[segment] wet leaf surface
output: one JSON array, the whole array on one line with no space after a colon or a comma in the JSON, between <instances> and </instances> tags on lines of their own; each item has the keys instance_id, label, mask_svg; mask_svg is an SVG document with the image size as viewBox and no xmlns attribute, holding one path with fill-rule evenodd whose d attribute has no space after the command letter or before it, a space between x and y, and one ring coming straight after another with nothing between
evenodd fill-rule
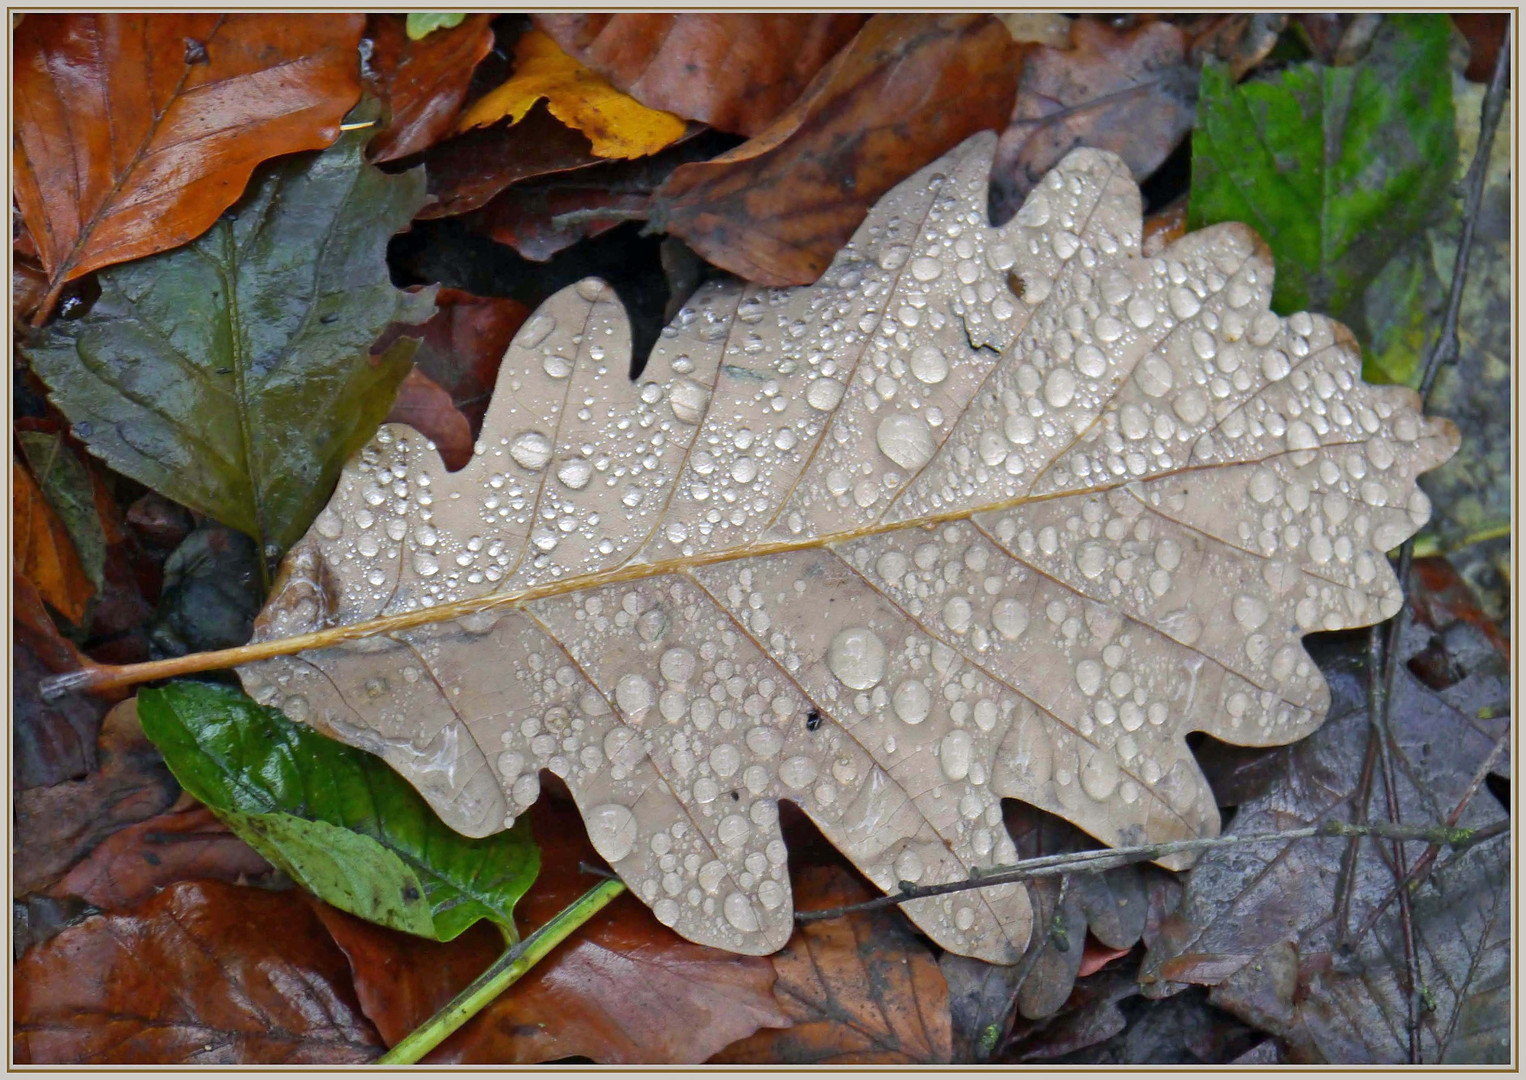
<instances>
[{"instance_id":1,"label":"wet leaf surface","mask_svg":"<svg viewBox=\"0 0 1526 1080\"><path fill-rule=\"evenodd\" d=\"M225 687L183 681L139 693L139 707L144 726L187 791L219 814L241 838L321 899L372 920L439 940L453 938L481 918L510 926L514 905L535 877L539 855L525 828L510 829L477 841L458 836L439 822L418 795L373 755L330 741Z\"/></svg>"},{"instance_id":2,"label":"wet leaf surface","mask_svg":"<svg viewBox=\"0 0 1526 1080\"><path fill-rule=\"evenodd\" d=\"M545 100L550 114L588 137L594 155L601 158L632 158L654 153L681 137L687 126L681 118L661 110L652 109L613 88L606 80L565 53L555 41L541 31L531 30L521 35L515 47L514 73L508 81L472 103L458 121L458 131L485 126L506 118L511 125L519 120L540 100Z\"/></svg>"},{"instance_id":3,"label":"wet leaf surface","mask_svg":"<svg viewBox=\"0 0 1526 1080\"><path fill-rule=\"evenodd\" d=\"M1395 15L1384 20L1366 56L1353 66L1296 65L1273 77L1235 85L1223 65L1205 66L1194 137L1189 228L1230 220L1252 223L1271 247L1279 266L1272 308L1281 313L1318 308L1342 317L1407 238L1431 220L1451 181L1456 144L1447 56L1451 30L1441 15Z\"/></svg>"},{"instance_id":4,"label":"wet leaf surface","mask_svg":"<svg viewBox=\"0 0 1526 1080\"><path fill-rule=\"evenodd\" d=\"M992 16L950 15L882 15L872 19L816 76L801 98L750 141L709 161L680 167L657 191L651 220L710 262L751 281L774 286L810 284L819 277L877 199L921 167L977 131L1003 126L1010 108L1019 68L1018 50L1004 27Z\"/></svg>"},{"instance_id":5,"label":"wet leaf surface","mask_svg":"<svg viewBox=\"0 0 1526 1080\"><path fill-rule=\"evenodd\" d=\"M786 1029L763 1031L731 1047L712 1060L717 1064L861 1065L941 1064L952 1060L948 989L932 953L898 913L881 910L801 925L783 949L771 958L779 977L773 990L791 1023ZM804 868L795 881L804 908L811 909L836 907L869 899L875 894L849 872L838 866Z\"/></svg>"},{"instance_id":6,"label":"wet leaf surface","mask_svg":"<svg viewBox=\"0 0 1526 1080\"><path fill-rule=\"evenodd\" d=\"M405 225L424 198L421 174L387 177L362 161L363 133L351 133L326 153L287 159L264 169L234 212L189 246L101 272L102 296L83 318L58 321L22 348L72 425L74 433L113 468L254 538L260 549L282 549L303 533L324 501L343 461L371 435L407 371L406 349L393 349L380 363L368 357L369 345L394 320L418 322L431 311L430 297L402 294L391 285L383 256L387 239Z\"/></svg>"},{"instance_id":7,"label":"wet leaf surface","mask_svg":"<svg viewBox=\"0 0 1526 1080\"><path fill-rule=\"evenodd\" d=\"M12 775L16 790L45 787L82 777L95 767L95 740L107 705L95 698L75 696L55 702L42 702L37 685L51 670L22 639L12 643L13 701L11 718L12 734Z\"/></svg>"},{"instance_id":8,"label":"wet leaf surface","mask_svg":"<svg viewBox=\"0 0 1526 1080\"><path fill-rule=\"evenodd\" d=\"M255 165L273 156L330 145L360 91L356 51L364 19L354 14L317 15L293 13L277 22L258 14L70 14L36 13L16 30L16 197L53 289L93 269L174 248L204 232L239 196Z\"/></svg>"},{"instance_id":9,"label":"wet leaf surface","mask_svg":"<svg viewBox=\"0 0 1526 1080\"><path fill-rule=\"evenodd\" d=\"M1237 744L1284 744L1317 728L1328 689L1301 644L1304 633L1378 621L1402 598L1383 555L1425 520L1412 477L1452 452L1456 431L1418 416L1411 391L1361 385L1351 337L1327 319L1267 312L1272 270L1249 230L1231 225L1187 236L1154 260L1139 259L1139 196L1119 158L1076 150L1001 231L983 224L993 136L985 135L929 167L884 201L820 285L782 293L718 282L701 289L662 337L637 382L627 380L629 324L611 288L586 280L549 299L515 336L472 464L452 474L412 431L391 425L350 466L256 626L262 640L404 612L389 634L243 669L257 699L294 711L319 730L377 750L460 832L488 836L536 801L542 768L566 778L598 849L656 915L692 940L758 956L783 946L792 928L778 800L794 801L877 886L950 881L1014 858L999 800L1022 799L1112 844L1215 834L1219 811L1183 737L1194 729ZM948 950L1014 963L1033 930L1028 892L1014 886L905 904L908 917Z\"/></svg>"},{"instance_id":10,"label":"wet leaf surface","mask_svg":"<svg viewBox=\"0 0 1526 1080\"><path fill-rule=\"evenodd\" d=\"M1187 35L1167 22L1151 22L1129 29L1115 29L1098 19L1076 19L1067 46L1034 48L1026 55L1013 112L1001 139L992 173L991 218L998 223L1008 220L1040 179L1070 151L1079 145L1112 151L1125 159L1135 179L1142 182L1159 166L1192 128L1198 76L1196 65L1189 63Z\"/></svg>"},{"instance_id":11,"label":"wet leaf surface","mask_svg":"<svg viewBox=\"0 0 1526 1080\"><path fill-rule=\"evenodd\" d=\"M276 893L213 882L183 882L166 889L132 914L92 916L25 954L15 967L15 1052L18 1064L334 1064L368 1062L382 1050L377 1035L361 1014L350 985L344 959L298 892Z\"/></svg>"},{"instance_id":12,"label":"wet leaf surface","mask_svg":"<svg viewBox=\"0 0 1526 1080\"><path fill-rule=\"evenodd\" d=\"M404 19L392 14L370 15L366 34L373 47L367 62L368 86L385 101L390 115L385 126L367 148L373 161L387 161L420 152L452 132L476 67L493 47L492 15L475 13L450 27L415 40L406 32Z\"/></svg>"},{"instance_id":13,"label":"wet leaf surface","mask_svg":"<svg viewBox=\"0 0 1526 1080\"><path fill-rule=\"evenodd\" d=\"M104 569L107 541L90 473L60 432L20 431L15 436L38 487L66 530L81 567L93 590L98 592L104 587ZM18 514L18 531L35 528L22 514Z\"/></svg>"},{"instance_id":14,"label":"wet leaf surface","mask_svg":"<svg viewBox=\"0 0 1526 1080\"><path fill-rule=\"evenodd\" d=\"M722 130L751 136L759 134L800 96L816 73L851 39L868 17L853 13L805 15L789 14L687 12L681 13L539 14L535 24L572 55L642 103Z\"/></svg>"},{"instance_id":15,"label":"wet leaf surface","mask_svg":"<svg viewBox=\"0 0 1526 1080\"><path fill-rule=\"evenodd\" d=\"M434 445L446 467L453 471L463 467L471 458L473 451L473 436L470 422L453 401L451 395L415 365L399 386L396 399L383 422L407 424L430 440Z\"/></svg>"},{"instance_id":16,"label":"wet leaf surface","mask_svg":"<svg viewBox=\"0 0 1526 1080\"><path fill-rule=\"evenodd\" d=\"M150 626L150 641L157 656L176 656L201 650L233 647L249 640L253 620L261 605L260 560L255 543L239 531L208 521L188 535L165 560L162 590Z\"/></svg>"},{"instance_id":17,"label":"wet leaf surface","mask_svg":"<svg viewBox=\"0 0 1526 1080\"><path fill-rule=\"evenodd\" d=\"M31 584L39 596L72 624L82 624L94 588L66 527L27 467L19 462L12 461L13 553L15 571Z\"/></svg>"},{"instance_id":18,"label":"wet leaf surface","mask_svg":"<svg viewBox=\"0 0 1526 1080\"><path fill-rule=\"evenodd\" d=\"M1337 901L1337 883L1349 840L1331 839L1232 848L1204 855L1188 876L1182 906L1154 938L1141 977L1147 984L1198 983L1213 987L1212 1001L1286 1041L1294 1061L1409 1061L1403 988L1407 981L1388 845L1360 841L1344 929ZM1412 897L1420 976L1426 989L1419 1033L1422 1061L1500 1061L1509 1046L1498 1041L1508 1026L1508 879L1503 871L1507 842L1498 838L1462 854L1445 853ZM1510 722L1497 711L1509 694L1497 658L1441 692L1426 688L1402 662L1397 672L1391 716L1399 808L1404 822L1445 822L1464 799L1472 778ZM1336 698L1332 718L1317 734L1286 751L1286 776L1263 796L1242 804L1230 832L1275 831L1328 819L1353 820L1369 727L1363 641L1327 656L1326 671ZM1486 790L1468 800L1457 824L1472 829L1505 819L1504 811ZM1381 780L1364 810L1369 819L1387 819ZM1411 625L1400 658L1414 656L1430 635ZM1405 843L1406 865L1414 866L1426 845ZM1347 934L1355 936L1354 949L1341 948Z\"/></svg>"}]
</instances>

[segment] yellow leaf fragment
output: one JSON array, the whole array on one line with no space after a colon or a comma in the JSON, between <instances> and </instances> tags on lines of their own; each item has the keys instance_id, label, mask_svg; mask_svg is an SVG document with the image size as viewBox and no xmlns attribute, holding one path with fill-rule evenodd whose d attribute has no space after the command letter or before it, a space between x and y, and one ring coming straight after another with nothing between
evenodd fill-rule
<instances>
[{"instance_id":1,"label":"yellow leaf fragment","mask_svg":"<svg viewBox=\"0 0 1526 1080\"><path fill-rule=\"evenodd\" d=\"M589 137L594 155L606 158L634 158L654 153L675 141L685 131L685 120L671 113L650 108L612 87L606 80L568 55L548 35L533 29L522 36L516 48L514 76L479 100L466 111L458 123L458 131L489 125L507 116L513 124L523 118L536 102L544 98L552 115Z\"/></svg>"}]
</instances>

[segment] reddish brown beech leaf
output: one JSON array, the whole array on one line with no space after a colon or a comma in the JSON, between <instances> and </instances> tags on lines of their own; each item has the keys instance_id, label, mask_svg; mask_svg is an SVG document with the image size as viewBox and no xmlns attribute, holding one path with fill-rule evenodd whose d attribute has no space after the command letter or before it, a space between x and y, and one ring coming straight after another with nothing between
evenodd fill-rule
<instances>
[{"instance_id":1,"label":"reddish brown beech leaf","mask_svg":"<svg viewBox=\"0 0 1526 1080\"><path fill-rule=\"evenodd\" d=\"M766 1030L727 1048L711 1061L729 1064L932 1064L952 1061L952 1040L948 988L931 951L899 912L883 909L798 926L786 947L771 957L779 976L773 991L794 1025L785 1030ZM795 875L792 882L799 910L813 910L861 902L877 895L846 869L835 865L808 867Z\"/></svg>"},{"instance_id":2,"label":"reddish brown beech leaf","mask_svg":"<svg viewBox=\"0 0 1526 1080\"><path fill-rule=\"evenodd\" d=\"M992 221L1007 222L1039 179L1077 145L1109 150L1122 156L1138 181L1151 174L1192 129L1198 72L1188 61L1187 37L1175 25L1155 21L1117 31L1098 18L1078 18L1072 25L1072 48L1036 47L1028 54L1011 119L1000 142L992 172Z\"/></svg>"},{"instance_id":3,"label":"reddish brown beech leaf","mask_svg":"<svg viewBox=\"0 0 1526 1080\"><path fill-rule=\"evenodd\" d=\"M383 423L403 423L411 426L433 442L447 468L453 471L462 468L472 457L473 445L471 426L464 414L457 408L448 392L416 366L408 374L398 388L397 397Z\"/></svg>"},{"instance_id":4,"label":"reddish brown beech leaf","mask_svg":"<svg viewBox=\"0 0 1526 1080\"><path fill-rule=\"evenodd\" d=\"M26 19L14 37L15 195L37 245L52 290L93 269L175 247L202 233L241 193L254 167L271 156L327 146L337 137L340 120L359 97L358 42L365 18L358 14L63 14L43 13Z\"/></svg>"},{"instance_id":5,"label":"reddish brown beech leaf","mask_svg":"<svg viewBox=\"0 0 1526 1080\"><path fill-rule=\"evenodd\" d=\"M35 587L37 595L72 623L78 625L83 620L93 589L67 531L29 471L18 462L13 461L13 553L15 570Z\"/></svg>"},{"instance_id":6,"label":"reddish brown beech leaf","mask_svg":"<svg viewBox=\"0 0 1526 1080\"><path fill-rule=\"evenodd\" d=\"M214 879L232 883L272 871L268 863L233 833L207 808L183 796L181 801L189 805L129 826L109 836L47 891L53 897L77 896L106 911L132 910L171 883L193 879Z\"/></svg>"},{"instance_id":7,"label":"reddish brown beech leaf","mask_svg":"<svg viewBox=\"0 0 1526 1080\"><path fill-rule=\"evenodd\" d=\"M32 1064L197 1064L355 1063L371 1060L382 1050L377 1034L360 1013L344 958L297 891L274 892L213 882L179 882L131 914L93 916L24 954L15 969L15 1054L18 1062Z\"/></svg>"},{"instance_id":8,"label":"reddish brown beech leaf","mask_svg":"<svg viewBox=\"0 0 1526 1080\"><path fill-rule=\"evenodd\" d=\"M658 189L652 205L651 224L678 236L711 263L767 286L802 285L815 281L865 217L870 206L890 188L976 131L1004 126L1010 113L1022 53L1000 21L986 14L903 15L876 15L812 82L795 105L749 142L707 162L683 165Z\"/></svg>"},{"instance_id":9,"label":"reddish brown beech leaf","mask_svg":"<svg viewBox=\"0 0 1526 1080\"><path fill-rule=\"evenodd\" d=\"M527 259L545 261L583 239L599 235L634 217L643 216L650 197L648 192L621 192L590 186L547 186L531 191L511 188L474 215L473 225L486 233L495 241L512 247ZM557 216L576 212L577 221L567 224L558 223Z\"/></svg>"},{"instance_id":10,"label":"reddish brown beech leaf","mask_svg":"<svg viewBox=\"0 0 1526 1080\"><path fill-rule=\"evenodd\" d=\"M789 1024L773 996L774 967L768 958L739 956L686 941L658 922L635 897L625 894L609 905L427 1058L428 1063L527 1064L580 1055L601 1063L697 1063L763 1026ZM390 1041L411 1030L457 993L502 950L492 935L466 935L447 946L426 943L356 920L325 914L325 918L351 962L357 991L367 1013ZM599 880L578 870L579 861L600 864L573 807L544 797L530 811L544 858L539 878L515 910L522 935L538 928Z\"/></svg>"},{"instance_id":11,"label":"reddish brown beech leaf","mask_svg":"<svg viewBox=\"0 0 1526 1080\"><path fill-rule=\"evenodd\" d=\"M135 701L124 701L113 708L102 721L96 747L97 768L83 779L18 792L15 800L13 842L13 889L16 896L47 887L102 839L126 825L155 816L173 802L179 790L157 749L144 735L137 719Z\"/></svg>"},{"instance_id":12,"label":"reddish brown beech leaf","mask_svg":"<svg viewBox=\"0 0 1526 1080\"><path fill-rule=\"evenodd\" d=\"M545 14L535 16L535 23L571 55L644 104L735 133L757 135L796 100L814 76L857 32L868 17L858 14L693 13Z\"/></svg>"},{"instance_id":13,"label":"reddish brown beech leaf","mask_svg":"<svg viewBox=\"0 0 1526 1080\"><path fill-rule=\"evenodd\" d=\"M403 15L377 14L370 17L366 33L372 45L367 74L370 88L389 105L390 120L367 148L374 161L388 161L422 151L452 131L476 66L492 48L494 37L489 14L472 14L456 27L437 30L416 41L407 38Z\"/></svg>"},{"instance_id":14,"label":"reddish brown beech leaf","mask_svg":"<svg viewBox=\"0 0 1526 1080\"><path fill-rule=\"evenodd\" d=\"M551 116L544 102L535 105L523 119L511 126L496 125L473 130L433 146L419 157L400 163L409 167L420 162L426 166L427 192L437 200L420 210L418 218L434 218L461 214L480 208L508 186L536 176L565 172L599 164L587 137Z\"/></svg>"}]
</instances>

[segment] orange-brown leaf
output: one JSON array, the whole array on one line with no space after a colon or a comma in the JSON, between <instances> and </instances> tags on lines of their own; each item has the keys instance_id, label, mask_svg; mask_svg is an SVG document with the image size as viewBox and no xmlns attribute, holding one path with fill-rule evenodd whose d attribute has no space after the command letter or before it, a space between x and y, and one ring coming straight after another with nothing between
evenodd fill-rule
<instances>
[{"instance_id":1,"label":"orange-brown leaf","mask_svg":"<svg viewBox=\"0 0 1526 1080\"><path fill-rule=\"evenodd\" d=\"M439 29L416 41L406 37L404 16L389 14L372 15L367 29L373 50L369 64L376 91L387 100L391 119L368 146L373 161L388 161L421 151L451 132L476 67L492 48L494 37L489 14L472 14L456 27Z\"/></svg>"},{"instance_id":2,"label":"orange-brown leaf","mask_svg":"<svg viewBox=\"0 0 1526 1080\"><path fill-rule=\"evenodd\" d=\"M72 623L77 625L83 620L93 589L66 529L28 470L19 463L13 462L14 566L36 589L39 596Z\"/></svg>"},{"instance_id":3,"label":"orange-brown leaf","mask_svg":"<svg viewBox=\"0 0 1526 1080\"><path fill-rule=\"evenodd\" d=\"M650 108L611 86L605 79L567 54L548 35L532 29L521 37L515 49L515 70L510 79L472 104L458 122L458 131L491 124L507 116L511 124L522 118L536 102L545 99L553 116L588 136L595 155L604 158L632 158L654 153L678 139L686 128L684 121L671 113Z\"/></svg>"},{"instance_id":4,"label":"orange-brown leaf","mask_svg":"<svg viewBox=\"0 0 1526 1080\"><path fill-rule=\"evenodd\" d=\"M844 1064L871 1065L948 1063L952 1057L952 1032L947 984L929 948L912 932L901 913L882 909L798 926L786 947L771 958L778 975L774 993L794 1024L786 1030L764 1030L728 1048L711 1060L728 1064ZM874 895L860 880L839 866L810 867L795 876L793 884L802 911L859 903Z\"/></svg>"},{"instance_id":5,"label":"orange-brown leaf","mask_svg":"<svg viewBox=\"0 0 1526 1080\"><path fill-rule=\"evenodd\" d=\"M327 146L337 137L339 121L360 95L357 46L365 18L357 14L86 14L39 13L24 21L14 37L15 195L36 242L52 290L93 269L175 247L202 233L239 197L254 167L271 156Z\"/></svg>"},{"instance_id":6,"label":"orange-brown leaf","mask_svg":"<svg viewBox=\"0 0 1526 1080\"><path fill-rule=\"evenodd\" d=\"M816 73L852 38L868 17L859 13L791 14L686 12L682 13L547 14L535 15L536 24L566 51L642 103L726 131L752 136L760 133L799 97Z\"/></svg>"},{"instance_id":7,"label":"orange-brown leaf","mask_svg":"<svg viewBox=\"0 0 1526 1080\"><path fill-rule=\"evenodd\" d=\"M15 1053L17 1062L81 1064L247 1064L364 1062L381 1052L379 1038L359 1011L344 959L298 892L269 892L214 882L182 882L160 893L134 914L94 916L27 952L15 967Z\"/></svg>"},{"instance_id":8,"label":"orange-brown leaf","mask_svg":"<svg viewBox=\"0 0 1526 1080\"><path fill-rule=\"evenodd\" d=\"M795 105L751 141L710 161L680 166L655 194L652 219L712 263L767 286L801 285L815 281L865 217L870 206L894 185L980 129L1003 127L1010 113L1021 56L1004 25L990 15L898 15L875 16L817 76Z\"/></svg>"},{"instance_id":9,"label":"orange-brown leaf","mask_svg":"<svg viewBox=\"0 0 1526 1080\"><path fill-rule=\"evenodd\" d=\"M465 465L472 458L473 446L471 427L466 417L455 405L449 393L416 366L411 370L400 385L393 406L382 423L407 423L434 443L448 469L454 471Z\"/></svg>"}]
</instances>

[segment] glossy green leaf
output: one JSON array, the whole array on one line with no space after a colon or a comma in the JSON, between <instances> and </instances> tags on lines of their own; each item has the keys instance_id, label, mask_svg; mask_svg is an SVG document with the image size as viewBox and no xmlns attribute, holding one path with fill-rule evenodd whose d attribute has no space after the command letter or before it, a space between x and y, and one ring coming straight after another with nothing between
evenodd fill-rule
<instances>
[{"instance_id":1,"label":"glossy green leaf","mask_svg":"<svg viewBox=\"0 0 1526 1080\"><path fill-rule=\"evenodd\" d=\"M420 40L436 30L453 28L461 24L465 18L465 13L421 12L410 12L406 18L406 33L410 40Z\"/></svg>"},{"instance_id":2,"label":"glossy green leaf","mask_svg":"<svg viewBox=\"0 0 1526 1080\"><path fill-rule=\"evenodd\" d=\"M232 689L193 681L140 692L137 709L145 732L156 743L182 787L216 812L249 844L324 901L372 921L438 940L451 940L483 917L511 929L513 908L537 876L540 856L525 822L483 839L467 839L443 825L420 795L379 758L331 740Z\"/></svg>"},{"instance_id":3,"label":"glossy green leaf","mask_svg":"<svg viewBox=\"0 0 1526 1080\"><path fill-rule=\"evenodd\" d=\"M1212 63L1204 68L1193 138L1193 173L1188 212L1189 230L1224 221L1243 221L1256 228L1273 249L1277 267L1273 308L1282 313L1315 308L1341 317L1405 241L1433 219L1452 179L1456 150L1449 62L1450 22L1444 15L1396 15L1386 18L1365 58L1350 67L1299 64L1273 77L1236 86L1226 66Z\"/></svg>"},{"instance_id":4,"label":"glossy green leaf","mask_svg":"<svg viewBox=\"0 0 1526 1080\"><path fill-rule=\"evenodd\" d=\"M261 168L243 199L202 236L187 246L100 272L101 297L82 318L58 320L22 348L79 437L115 469L256 539L262 550L283 549L300 536L327 499L343 462L375 432L408 368L413 343L405 340L378 359L368 349L392 321L420 322L432 311L432 295L407 294L392 286L385 261L386 241L406 225L425 198L422 169L391 177L362 161L365 132L353 132L322 153L288 157Z\"/></svg>"}]
</instances>

